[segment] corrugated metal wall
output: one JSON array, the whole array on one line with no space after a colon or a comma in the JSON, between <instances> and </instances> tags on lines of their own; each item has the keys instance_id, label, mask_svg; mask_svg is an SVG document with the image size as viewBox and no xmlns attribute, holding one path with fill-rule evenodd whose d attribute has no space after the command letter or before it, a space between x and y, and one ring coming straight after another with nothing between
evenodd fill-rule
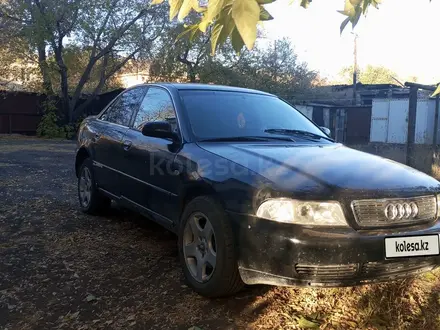
<instances>
[{"instance_id":1,"label":"corrugated metal wall","mask_svg":"<svg viewBox=\"0 0 440 330\"><path fill-rule=\"evenodd\" d=\"M408 119L409 99L373 99L370 138L371 142L393 143L404 144L407 142L408 128ZM434 124L435 101L428 99L418 100L417 109L415 139L415 144L432 144Z\"/></svg>"}]
</instances>

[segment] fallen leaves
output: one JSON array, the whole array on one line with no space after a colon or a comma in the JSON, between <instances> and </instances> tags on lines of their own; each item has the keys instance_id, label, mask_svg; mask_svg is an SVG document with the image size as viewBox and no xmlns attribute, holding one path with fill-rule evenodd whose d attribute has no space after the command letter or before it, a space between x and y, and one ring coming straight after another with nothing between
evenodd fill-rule
<instances>
[{"instance_id":1,"label":"fallen leaves","mask_svg":"<svg viewBox=\"0 0 440 330\"><path fill-rule=\"evenodd\" d=\"M89 293L85 299L86 302L92 302L97 301L97 299L94 295L90 294Z\"/></svg>"}]
</instances>

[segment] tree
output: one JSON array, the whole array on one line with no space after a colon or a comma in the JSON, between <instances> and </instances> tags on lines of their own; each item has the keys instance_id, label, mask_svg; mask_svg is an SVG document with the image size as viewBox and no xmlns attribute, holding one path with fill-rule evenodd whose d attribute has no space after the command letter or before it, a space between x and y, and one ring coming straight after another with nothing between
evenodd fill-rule
<instances>
[{"instance_id":1,"label":"tree","mask_svg":"<svg viewBox=\"0 0 440 330\"><path fill-rule=\"evenodd\" d=\"M363 69L358 70L358 82L365 84L396 84L397 74L391 70L382 66L378 66L368 65ZM348 84L352 84L353 70L353 66L343 68L339 74L341 78L341 83Z\"/></svg>"},{"instance_id":2,"label":"tree","mask_svg":"<svg viewBox=\"0 0 440 330\"><path fill-rule=\"evenodd\" d=\"M161 38L162 46L156 55L152 65L152 80L182 80L186 79L191 82L211 83L227 85L232 85L263 90L280 95L290 95L295 92L311 87L317 77L317 73L308 69L306 64L298 61L292 45L288 39L275 40L269 47L261 48L257 46L252 52L246 50L238 54L234 51L233 46L229 41L219 46L214 56L210 56L210 41L213 35L209 30L205 34L196 32L191 41L188 34L176 41L174 37L182 31L182 27L177 26L168 36L165 40Z\"/></svg>"},{"instance_id":3,"label":"tree","mask_svg":"<svg viewBox=\"0 0 440 330\"><path fill-rule=\"evenodd\" d=\"M73 122L82 109L87 106L102 89L110 78L129 60L136 57L148 57L155 41L160 35L163 28L167 23L165 15L167 9L162 7L151 7L142 0L23 0L8 0L0 3L0 26L7 27L7 34L12 38L19 38L25 42L31 53L38 54L38 61L41 74L43 78L43 90L48 94L53 94L54 90L52 82L51 67L55 68L59 79L59 92L64 113L68 114L69 122ZM69 68L66 64L66 55L71 47L75 47L81 51L87 53L87 61L79 74L74 88L69 83ZM90 81L92 76L99 77L96 81L88 100L77 107L78 102L85 88Z\"/></svg>"},{"instance_id":4,"label":"tree","mask_svg":"<svg viewBox=\"0 0 440 330\"><path fill-rule=\"evenodd\" d=\"M71 44L65 46L63 57L65 64L68 70L68 87L69 95L72 95L77 87L79 81L89 62L91 52L89 48ZM97 85L98 85L101 79L101 66L95 65L90 74L89 80L85 83L81 93L90 95L94 93ZM60 90L61 88L59 78L59 73L57 69L57 64L55 59L53 56L49 56L48 60L51 76L51 83L55 90ZM115 76L110 76L105 82L100 91L103 92L122 87L120 83ZM119 58L109 58L108 66L111 68L119 65Z\"/></svg>"},{"instance_id":5,"label":"tree","mask_svg":"<svg viewBox=\"0 0 440 330\"><path fill-rule=\"evenodd\" d=\"M200 13L198 21L194 24L187 27L187 31L191 32L196 29L206 33L207 28L211 26L214 33L211 42L212 52L215 52L218 44L223 44L229 37L236 52L240 52L244 45L250 50L254 47L254 44L257 37L257 25L259 21L264 21L274 19L264 6L278 0L208 0L206 5L201 7L198 0L168 0L169 6L169 16L171 21L176 17L182 21L187 16L194 11ZM341 24L340 29L341 33L350 22L353 28L356 26L362 14L366 15L369 8L373 7L377 8L383 0L344 0L344 9L339 12L346 17ZM306 9L313 0L300 0L300 5ZM440 82L435 91L432 96L440 94ZM152 4L160 4L165 0L152 0Z\"/></svg>"},{"instance_id":6,"label":"tree","mask_svg":"<svg viewBox=\"0 0 440 330\"><path fill-rule=\"evenodd\" d=\"M183 24L175 24L158 40L160 45L154 60L152 68L152 74L160 79L165 77L169 80L181 80L186 79L191 82L197 82L200 69L209 58L209 49L211 33L193 35L191 39L187 36L177 40L178 36L182 33L184 28Z\"/></svg>"}]
</instances>

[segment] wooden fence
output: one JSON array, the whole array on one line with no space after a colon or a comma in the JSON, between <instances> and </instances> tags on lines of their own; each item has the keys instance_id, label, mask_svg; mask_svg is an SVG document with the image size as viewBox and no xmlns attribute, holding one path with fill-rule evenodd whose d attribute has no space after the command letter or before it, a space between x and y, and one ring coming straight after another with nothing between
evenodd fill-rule
<instances>
[{"instance_id":1,"label":"wooden fence","mask_svg":"<svg viewBox=\"0 0 440 330\"><path fill-rule=\"evenodd\" d=\"M46 99L46 95L26 92L10 92L2 91L0 94L0 134L10 134L14 133L30 135L35 135L39 123L44 113L43 104ZM98 113L115 97L123 90L121 89L98 95L83 112L82 115L93 115ZM59 124L65 124L67 116L58 109ZM81 99L79 105L86 100Z\"/></svg>"}]
</instances>

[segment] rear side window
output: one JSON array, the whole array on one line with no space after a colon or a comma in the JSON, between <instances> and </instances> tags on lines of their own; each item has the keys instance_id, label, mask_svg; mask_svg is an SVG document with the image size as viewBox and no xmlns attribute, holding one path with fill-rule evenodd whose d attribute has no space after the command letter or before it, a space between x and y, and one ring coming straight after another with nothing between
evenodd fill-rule
<instances>
[{"instance_id":1,"label":"rear side window","mask_svg":"<svg viewBox=\"0 0 440 330\"><path fill-rule=\"evenodd\" d=\"M116 100L114 104L109 107L101 117L102 120L121 125L125 126L129 126L132 116L137 110L139 106L140 101L145 93L145 88L140 87L129 90L125 92Z\"/></svg>"},{"instance_id":2,"label":"rear side window","mask_svg":"<svg viewBox=\"0 0 440 330\"><path fill-rule=\"evenodd\" d=\"M148 122L161 121L167 121L171 124L173 131L177 132L177 123L176 116L172 100L170 96L167 91L161 88L154 87L150 87L147 92L141 103L140 107L133 126L134 129L141 131L143 126Z\"/></svg>"}]
</instances>

